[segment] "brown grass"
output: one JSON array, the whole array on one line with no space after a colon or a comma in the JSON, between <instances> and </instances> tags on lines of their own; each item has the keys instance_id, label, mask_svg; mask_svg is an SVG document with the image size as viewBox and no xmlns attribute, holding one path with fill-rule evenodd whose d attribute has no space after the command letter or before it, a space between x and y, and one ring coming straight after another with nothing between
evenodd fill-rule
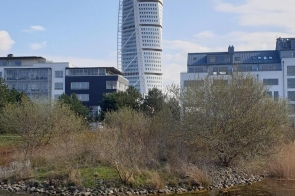
<instances>
[{"instance_id":1,"label":"brown grass","mask_svg":"<svg viewBox=\"0 0 295 196\"><path fill-rule=\"evenodd\" d=\"M290 143L283 146L281 148L271 161L270 160L269 167L269 174L274 177L288 179L295 179L295 142L291 143Z\"/></svg>"},{"instance_id":2,"label":"brown grass","mask_svg":"<svg viewBox=\"0 0 295 196\"><path fill-rule=\"evenodd\" d=\"M163 188L165 184L159 173L156 171L148 171L147 174L147 183L149 184L150 188L159 189Z\"/></svg>"},{"instance_id":3,"label":"brown grass","mask_svg":"<svg viewBox=\"0 0 295 196\"><path fill-rule=\"evenodd\" d=\"M14 159L14 151L15 149L11 147L1 146L0 147L0 166L8 166L10 162L11 163Z\"/></svg>"},{"instance_id":4,"label":"brown grass","mask_svg":"<svg viewBox=\"0 0 295 196\"><path fill-rule=\"evenodd\" d=\"M80 172L76 169L72 169L69 171L68 178L69 183L77 186L81 186L82 184L82 180Z\"/></svg>"},{"instance_id":5,"label":"brown grass","mask_svg":"<svg viewBox=\"0 0 295 196\"><path fill-rule=\"evenodd\" d=\"M191 178L196 182L201 185L205 187L208 187L210 183L209 176L207 172L198 168L196 165L192 164L183 164L182 169L185 175Z\"/></svg>"}]
</instances>

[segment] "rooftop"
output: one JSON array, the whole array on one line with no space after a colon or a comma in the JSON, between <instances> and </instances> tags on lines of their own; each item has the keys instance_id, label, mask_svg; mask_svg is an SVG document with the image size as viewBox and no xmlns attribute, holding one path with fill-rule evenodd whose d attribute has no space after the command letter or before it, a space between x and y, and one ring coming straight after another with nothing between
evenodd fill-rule
<instances>
[{"instance_id":1,"label":"rooftop","mask_svg":"<svg viewBox=\"0 0 295 196\"><path fill-rule=\"evenodd\" d=\"M264 50L262 51L236 51L238 52L233 51L233 53L225 52L219 52L197 53L188 53L188 63L187 61L188 66L203 65L225 64L233 64L237 63L242 64L253 64L274 63L280 63L280 59L279 52L276 50Z\"/></svg>"},{"instance_id":2,"label":"rooftop","mask_svg":"<svg viewBox=\"0 0 295 196\"><path fill-rule=\"evenodd\" d=\"M8 54L7 57L0 57L0 60L15 60L30 59L41 59L46 61L47 60L43 57L39 56L15 56L12 54Z\"/></svg>"}]
</instances>

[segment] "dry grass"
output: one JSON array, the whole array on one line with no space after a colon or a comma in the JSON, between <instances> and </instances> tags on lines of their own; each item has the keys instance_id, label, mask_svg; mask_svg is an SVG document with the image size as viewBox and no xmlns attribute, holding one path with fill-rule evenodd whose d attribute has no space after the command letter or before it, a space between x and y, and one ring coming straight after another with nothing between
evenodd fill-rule
<instances>
[{"instance_id":1,"label":"dry grass","mask_svg":"<svg viewBox=\"0 0 295 196\"><path fill-rule=\"evenodd\" d=\"M0 146L0 166L8 166L10 162L11 163L13 161L14 155L14 149L10 147Z\"/></svg>"},{"instance_id":2,"label":"dry grass","mask_svg":"<svg viewBox=\"0 0 295 196\"><path fill-rule=\"evenodd\" d=\"M210 183L209 176L207 172L198 168L196 165L192 164L183 164L182 167L183 173L187 176L191 178L196 182L201 185L205 187L208 187Z\"/></svg>"},{"instance_id":3,"label":"dry grass","mask_svg":"<svg viewBox=\"0 0 295 196\"><path fill-rule=\"evenodd\" d=\"M77 186L81 186L82 184L82 180L81 175L79 171L80 170L75 169L71 169L69 172L68 176L68 180L69 184L72 184Z\"/></svg>"},{"instance_id":4,"label":"dry grass","mask_svg":"<svg viewBox=\"0 0 295 196\"><path fill-rule=\"evenodd\" d=\"M150 187L150 188L159 189L163 188L165 184L159 173L156 171L148 171L147 174L147 182Z\"/></svg>"},{"instance_id":5,"label":"dry grass","mask_svg":"<svg viewBox=\"0 0 295 196\"><path fill-rule=\"evenodd\" d=\"M287 144L283 146L280 150L274 157L272 161L270 161L269 166L269 173L274 177L288 179L295 179L295 142L292 143L288 144Z\"/></svg>"}]
</instances>

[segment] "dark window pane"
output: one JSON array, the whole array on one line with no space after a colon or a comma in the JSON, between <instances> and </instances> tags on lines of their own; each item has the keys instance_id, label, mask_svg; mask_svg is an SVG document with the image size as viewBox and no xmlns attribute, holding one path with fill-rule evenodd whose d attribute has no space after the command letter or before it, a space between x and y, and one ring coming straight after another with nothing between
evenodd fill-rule
<instances>
[{"instance_id":1,"label":"dark window pane","mask_svg":"<svg viewBox=\"0 0 295 196\"><path fill-rule=\"evenodd\" d=\"M238 69L239 72L245 72L246 71L246 67L244 66L239 66Z\"/></svg>"},{"instance_id":2,"label":"dark window pane","mask_svg":"<svg viewBox=\"0 0 295 196\"><path fill-rule=\"evenodd\" d=\"M287 66L287 76L295 76L295 66Z\"/></svg>"},{"instance_id":3,"label":"dark window pane","mask_svg":"<svg viewBox=\"0 0 295 196\"><path fill-rule=\"evenodd\" d=\"M295 88L295 78L288 78L287 81L287 87L290 88Z\"/></svg>"},{"instance_id":4,"label":"dark window pane","mask_svg":"<svg viewBox=\"0 0 295 196\"><path fill-rule=\"evenodd\" d=\"M295 101L295 91L288 91L288 97L290 101Z\"/></svg>"},{"instance_id":5,"label":"dark window pane","mask_svg":"<svg viewBox=\"0 0 295 196\"><path fill-rule=\"evenodd\" d=\"M266 85L278 85L278 79L263 79L263 84Z\"/></svg>"},{"instance_id":6,"label":"dark window pane","mask_svg":"<svg viewBox=\"0 0 295 196\"><path fill-rule=\"evenodd\" d=\"M274 99L277 100L278 100L279 96L279 92L278 91L274 91Z\"/></svg>"}]
</instances>

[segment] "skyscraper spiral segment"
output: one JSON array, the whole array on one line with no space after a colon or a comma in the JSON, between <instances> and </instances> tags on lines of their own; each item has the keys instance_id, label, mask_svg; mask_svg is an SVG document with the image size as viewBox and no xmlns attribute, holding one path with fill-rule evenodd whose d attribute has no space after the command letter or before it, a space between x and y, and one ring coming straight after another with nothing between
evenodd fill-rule
<instances>
[{"instance_id":1,"label":"skyscraper spiral segment","mask_svg":"<svg viewBox=\"0 0 295 196\"><path fill-rule=\"evenodd\" d=\"M162 24L163 0L119 0L118 29L118 69L122 70L125 77L129 80L129 84L133 86L143 94L147 94L149 89L156 88L162 90L163 86L162 77Z\"/></svg>"}]
</instances>

